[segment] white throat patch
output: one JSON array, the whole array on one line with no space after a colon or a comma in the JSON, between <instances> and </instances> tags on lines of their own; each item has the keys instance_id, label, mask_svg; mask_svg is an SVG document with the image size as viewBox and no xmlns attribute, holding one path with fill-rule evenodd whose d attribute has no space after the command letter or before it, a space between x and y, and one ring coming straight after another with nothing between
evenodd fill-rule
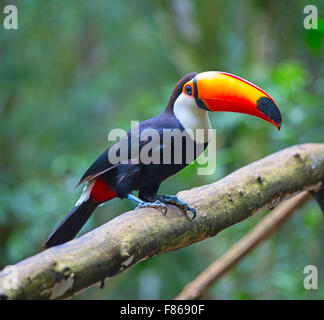
<instances>
[{"instance_id":1,"label":"white throat patch","mask_svg":"<svg viewBox=\"0 0 324 320\"><path fill-rule=\"evenodd\" d=\"M211 129L211 126L208 114L208 111L203 110L197 105L194 97L190 97L183 93L181 93L174 103L173 111L176 117L182 125L184 129L190 129L194 131L197 129L204 129L204 137L200 137L198 136L192 137L192 134L188 131L191 137L198 143L204 143L208 142L208 129Z\"/></svg>"}]
</instances>

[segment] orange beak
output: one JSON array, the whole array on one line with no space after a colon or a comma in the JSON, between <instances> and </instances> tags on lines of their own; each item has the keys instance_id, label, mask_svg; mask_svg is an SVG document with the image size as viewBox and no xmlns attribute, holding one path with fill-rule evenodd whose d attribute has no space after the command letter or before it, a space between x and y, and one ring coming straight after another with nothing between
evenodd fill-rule
<instances>
[{"instance_id":1,"label":"orange beak","mask_svg":"<svg viewBox=\"0 0 324 320\"><path fill-rule=\"evenodd\" d=\"M279 130L280 130L282 119L281 114L274 100L265 92L253 84L245 80L234 75L222 72L209 71L198 74L191 80L186 83L183 88L184 93L188 94L188 92L194 95L198 106L209 111L220 111L244 113L258 117L274 125Z\"/></svg>"}]
</instances>

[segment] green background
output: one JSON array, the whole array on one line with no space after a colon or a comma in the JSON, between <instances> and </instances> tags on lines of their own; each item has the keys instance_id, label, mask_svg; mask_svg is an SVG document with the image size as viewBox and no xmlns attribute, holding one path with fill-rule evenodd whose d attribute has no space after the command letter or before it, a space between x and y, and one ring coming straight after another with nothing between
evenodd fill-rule
<instances>
[{"instance_id":1,"label":"green background","mask_svg":"<svg viewBox=\"0 0 324 320\"><path fill-rule=\"evenodd\" d=\"M318 30L306 30L303 26L305 1L254 1L250 0L204 1L106 1L58 1L28 0L0 2L0 22L4 17L3 8L6 3L17 4L19 18L19 30L6 30L0 24L0 269L41 251L43 242L52 230L73 206L82 190L72 190L85 170L108 145L107 136L110 129L117 128L129 129L131 120L142 121L161 112L167 103L172 88L184 74L195 71L220 70L236 74L253 82L268 92L276 101L283 114L283 126L280 132L264 121L244 115L225 113L211 113L212 126L217 129L217 170L213 176L198 176L194 164L164 182L160 190L169 194L215 181L236 169L271 153L294 144L309 142L323 142L324 112L323 94L324 90L324 19L319 19ZM257 248L211 288L210 297L216 299L324 299L324 219L316 203L312 200L277 233ZM161 255L140 263L116 277L107 280L103 291L96 286L84 291L73 299L172 299L183 287L256 225L267 213L261 213L222 232L216 237L177 251ZM134 206L126 200L114 199L96 211L82 231L87 232ZM310 264L317 265L319 272L319 290L305 290L303 268ZM318 7L319 17L324 17L324 1L311 1Z\"/></svg>"}]
</instances>

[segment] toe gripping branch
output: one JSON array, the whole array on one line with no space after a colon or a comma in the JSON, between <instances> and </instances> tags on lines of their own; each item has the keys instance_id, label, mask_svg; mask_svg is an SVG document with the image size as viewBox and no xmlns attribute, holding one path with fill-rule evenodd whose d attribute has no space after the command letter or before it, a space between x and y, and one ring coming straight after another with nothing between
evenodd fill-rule
<instances>
[{"instance_id":1,"label":"toe gripping branch","mask_svg":"<svg viewBox=\"0 0 324 320\"><path fill-rule=\"evenodd\" d=\"M196 216L196 210L192 207L191 207L186 203L181 200L176 196L166 195L157 195L153 198L156 199L156 200L166 204L170 204L176 206L180 209L184 211L186 213L191 211L192 217L193 220Z\"/></svg>"},{"instance_id":2,"label":"toe gripping branch","mask_svg":"<svg viewBox=\"0 0 324 320\"><path fill-rule=\"evenodd\" d=\"M167 209L167 204L173 205L184 211L185 213L190 212L192 213L192 218L193 220L196 216L196 210L188 205L188 204L180 200L177 196L165 195L156 195L152 197L152 202L147 202L140 199L131 194L129 194L127 198L133 202L137 204L136 210L140 208L153 208L158 210L164 214L165 215L166 215L168 208Z\"/></svg>"},{"instance_id":3,"label":"toe gripping branch","mask_svg":"<svg viewBox=\"0 0 324 320\"><path fill-rule=\"evenodd\" d=\"M158 200L151 202L147 202L142 200L135 196L131 194L128 194L127 198L133 202L137 204L137 206L135 210L137 210L141 208L153 208L159 211L164 215L166 215L168 209L166 204L161 202Z\"/></svg>"}]
</instances>

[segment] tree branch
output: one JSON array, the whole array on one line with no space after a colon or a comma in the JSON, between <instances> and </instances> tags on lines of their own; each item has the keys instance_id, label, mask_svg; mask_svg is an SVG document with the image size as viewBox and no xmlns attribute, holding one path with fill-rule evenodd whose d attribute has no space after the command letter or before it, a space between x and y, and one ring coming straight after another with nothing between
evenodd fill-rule
<instances>
[{"instance_id":1,"label":"tree branch","mask_svg":"<svg viewBox=\"0 0 324 320\"><path fill-rule=\"evenodd\" d=\"M185 287L175 298L177 300L190 300L202 298L208 291L212 285L230 269L236 265L240 261L259 244L268 238L282 227L297 210L301 207L312 197L311 193L307 191L305 191L282 203L264 218L261 221L254 229L236 243L219 258L206 268L203 272L187 285ZM318 186L311 191L317 192L321 187Z\"/></svg>"},{"instance_id":2,"label":"tree branch","mask_svg":"<svg viewBox=\"0 0 324 320\"><path fill-rule=\"evenodd\" d=\"M306 144L288 148L267 157L242 168L219 181L208 185L181 192L177 196L198 210L196 220L187 219L182 212L173 206L169 207L168 215L164 216L155 210L149 208L127 212L79 238L62 245L47 250L16 264L18 279L17 288L8 288L8 275L5 271L0 272L0 296L4 299L50 299L67 298L91 285L118 274L138 262L158 254L181 248L215 235L222 230L249 217L254 213L276 205L281 201L317 184L324 179L324 144Z\"/></svg>"}]
</instances>

